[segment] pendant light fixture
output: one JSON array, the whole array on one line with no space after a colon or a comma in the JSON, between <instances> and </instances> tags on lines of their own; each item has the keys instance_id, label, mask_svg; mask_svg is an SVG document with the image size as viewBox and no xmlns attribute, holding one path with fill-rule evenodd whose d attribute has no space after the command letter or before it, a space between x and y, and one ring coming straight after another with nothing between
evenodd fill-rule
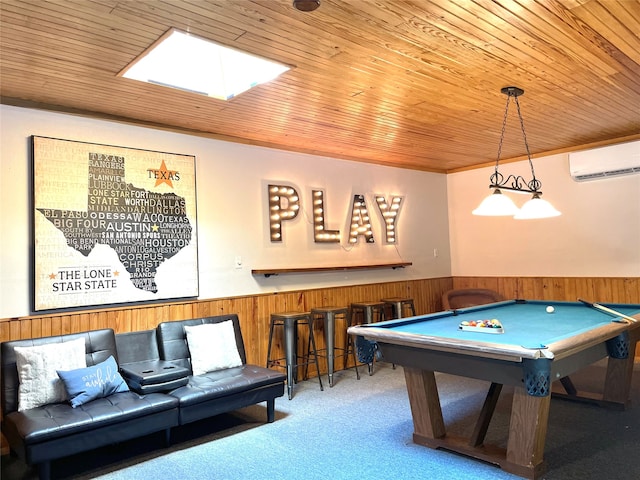
<instances>
[{"instance_id":1,"label":"pendant light fixture","mask_svg":"<svg viewBox=\"0 0 640 480\"><path fill-rule=\"evenodd\" d=\"M533 219L554 217L562 214L547 201L542 199L541 182L536 178L522 118L518 97L524 94L524 90L513 86L501 88L501 93L507 95L507 99L494 173L490 177L490 188L494 191L471 213L482 216L512 216L516 219ZM532 178L528 182L521 176L510 175L505 178L499 171L499 163L508 115L509 106L513 98L516 105L531 173ZM519 209L511 199L502 193L502 190L512 191L518 193L532 194L532 198Z\"/></svg>"}]
</instances>

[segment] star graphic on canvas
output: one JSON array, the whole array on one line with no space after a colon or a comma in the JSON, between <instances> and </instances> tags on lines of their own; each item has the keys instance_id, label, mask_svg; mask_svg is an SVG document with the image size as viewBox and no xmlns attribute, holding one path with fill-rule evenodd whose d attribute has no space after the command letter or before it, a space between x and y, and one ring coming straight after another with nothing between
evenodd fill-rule
<instances>
[{"instance_id":1,"label":"star graphic on canvas","mask_svg":"<svg viewBox=\"0 0 640 480\"><path fill-rule=\"evenodd\" d=\"M156 177L156 181L155 185L156 187L164 183L168 184L172 189L173 187L172 179L177 172L173 170L168 170L163 159L159 170L155 170Z\"/></svg>"},{"instance_id":2,"label":"star graphic on canvas","mask_svg":"<svg viewBox=\"0 0 640 480\"><path fill-rule=\"evenodd\" d=\"M158 232L159 228L160 227L156 224L152 225L152 231L154 232Z\"/></svg>"},{"instance_id":3,"label":"star graphic on canvas","mask_svg":"<svg viewBox=\"0 0 640 480\"><path fill-rule=\"evenodd\" d=\"M49 279L53 280L54 279L56 278L56 274L55 273L51 273L50 275L49 273Z\"/></svg>"}]
</instances>

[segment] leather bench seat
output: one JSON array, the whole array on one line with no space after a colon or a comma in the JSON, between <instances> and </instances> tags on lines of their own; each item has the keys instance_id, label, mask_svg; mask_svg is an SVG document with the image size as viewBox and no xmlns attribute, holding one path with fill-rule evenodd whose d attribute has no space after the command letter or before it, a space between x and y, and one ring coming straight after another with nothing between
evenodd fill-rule
<instances>
[{"instance_id":1,"label":"leather bench seat","mask_svg":"<svg viewBox=\"0 0 640 480\"><path fill-rule=\"evenodd\" d=\"M55 403L19 412L12 412L7 415L7 422L23 440L27 444L32 444L79 433L123 422L127 422L139 417L151 415L158 412L165 412L172 409L176 410L174 425L177 424L177 411L178 401L174 397L156 394L149 394L145 396L129 391L113 394L108 397L94 400L83 405L73 408L67 403Z\"/></svg>"},{"instance_id":2,"label":"leather bench seat","mask_svg":"<svg viewBox=\"0 0 640 480\"><path fill-rule=\"evenodd\" d=\"M251 389L258 388L280 382L283 375L277 371L253 365L244 365L215 372L211 372L190 377L187 385L168 392L172 396L178 399L181 407L226 396L231 395Z\"/></svg>"}]
</instances>

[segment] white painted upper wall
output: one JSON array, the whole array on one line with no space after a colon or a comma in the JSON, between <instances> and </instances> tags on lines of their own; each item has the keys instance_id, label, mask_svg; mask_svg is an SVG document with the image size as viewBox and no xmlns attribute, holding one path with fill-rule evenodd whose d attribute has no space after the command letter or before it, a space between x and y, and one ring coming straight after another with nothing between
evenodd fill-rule
<instances>
[{"instance_id":1,"label":"white painted upper wall","mask_svg":"<svg viewBox=\"0 0 640 480\"><path fill-rule=\"evenodd\" d=\"M452 174L448 176L274 150L69 115L0 105L0 319L30 314L31 270L30 206L31 192L29 137L35 135L192 155L196 156L198 209L199 297L203 299L299 289L452 276L551 276L640 277L640 174L578 183L570 178L567 154L534 159L536 175L543 183L544 197L563 213L552 219L520 221L509 218L476 217L470 213L489 192L488 186L493 167ZM361 241L355 246L313 243L311 225L311 189L325 189L326 228L340 229L345 239L353 194L365 194L370 211L376 243L370 246ZM285 228L282 244L269 242L266 185L271 182L286 183L299 189L303 212ZM376 270L284 275L268 278L250 275L251 268L345 265L413 261L413 266L400 270ZM402 195L406 198L398 220L398 246L387 245L382 241L381 220L373 201L373 194ZM501 165L500 172L531 177L527 161ZM234 267L235 257L242 257L242 269ZM511 194L520 205L528 198Z\"/></svg>"},{"instance_id":2,"label":"white painted upper wall","mask_svg":"<svg viewBox=\"0 0 640 480\"><path fill-rule=\"evenodd\" d=\"M581 182L574 181L569 174L568 153L533 159L536 176L542 183L543 198L549 201L563 214L559 217L535 220L516 220L510 217L476 217L470 213L490 191L489 186L494 167L480 169L447 175L452 267L452 276L557 276L640 277L640 178L638 174ZM510 174L522 175L527 180L532 177L527 161L500 165L500 171L505 177ZM520 206L531 197L504 191Z\"/></svg>"},{"instance_id":3,"label":"white painted upper wall","mask_svg":"<svg viewBox=\"0 0 640 480\"><path fill-rule=\"evenodd\" d=\"M30 234L31 191L29 137L34 135L196 156L198 253L199 261L199 298L204 299L300 289L451 276L446 175L399 169L244 145L78 116L0 105L0 319L30 314L32 240ZM325 190L326 229L339 229L345 239L353 194L364 194L372 221L375 244L365 244L362 238L355 247L347 244L321 244L313 242L311 189ZM296 187L301 197L302 212L284 227L282 244L269 241L267 190L268 183L283 183ZM412 261L412 267L397 270L383 269L305 274L289 274L266 278L252 275L251 269L370 264ZM398 245L388 245L383 242L382 222L373 198L374 194L404 196L404 203L398 218ZM236 256L242 259L242 269L235 268Z\"/></svg>"}]
</instances>

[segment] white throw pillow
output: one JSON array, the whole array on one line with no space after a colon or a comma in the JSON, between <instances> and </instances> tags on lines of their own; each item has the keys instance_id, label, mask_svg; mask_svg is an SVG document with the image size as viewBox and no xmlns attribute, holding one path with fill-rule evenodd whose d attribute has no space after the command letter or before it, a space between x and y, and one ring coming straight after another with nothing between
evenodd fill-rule
<instances>
[{"instance_id":1,"label":"white throw pillow","mask_svg":"<svg viewBox=\"0 0 640 480\"><path fill-rule=\"evenodd\" d=\"M236 342L233 322L231 320L213 324L205 324L194 326L184 326L191 358L191 362L193 375L198 375L209 372L242 365L242 361L238 352Z\"/></svg>"},{"instance_id":2,"label":"white throw pillow","mask_svg":"<svg viewBox=\"0 0 640 480\"><path fill-rule=\"evenodd\" d=\"M85 346L84 337L67 342L55 343L26 347L15 347L17 369L19 378L18 401L18 411L25 410L52 403L64 402L68 397L63 383L57 375L57 370L70 370L86 367Z\"/></svg>"}]
</instances>

